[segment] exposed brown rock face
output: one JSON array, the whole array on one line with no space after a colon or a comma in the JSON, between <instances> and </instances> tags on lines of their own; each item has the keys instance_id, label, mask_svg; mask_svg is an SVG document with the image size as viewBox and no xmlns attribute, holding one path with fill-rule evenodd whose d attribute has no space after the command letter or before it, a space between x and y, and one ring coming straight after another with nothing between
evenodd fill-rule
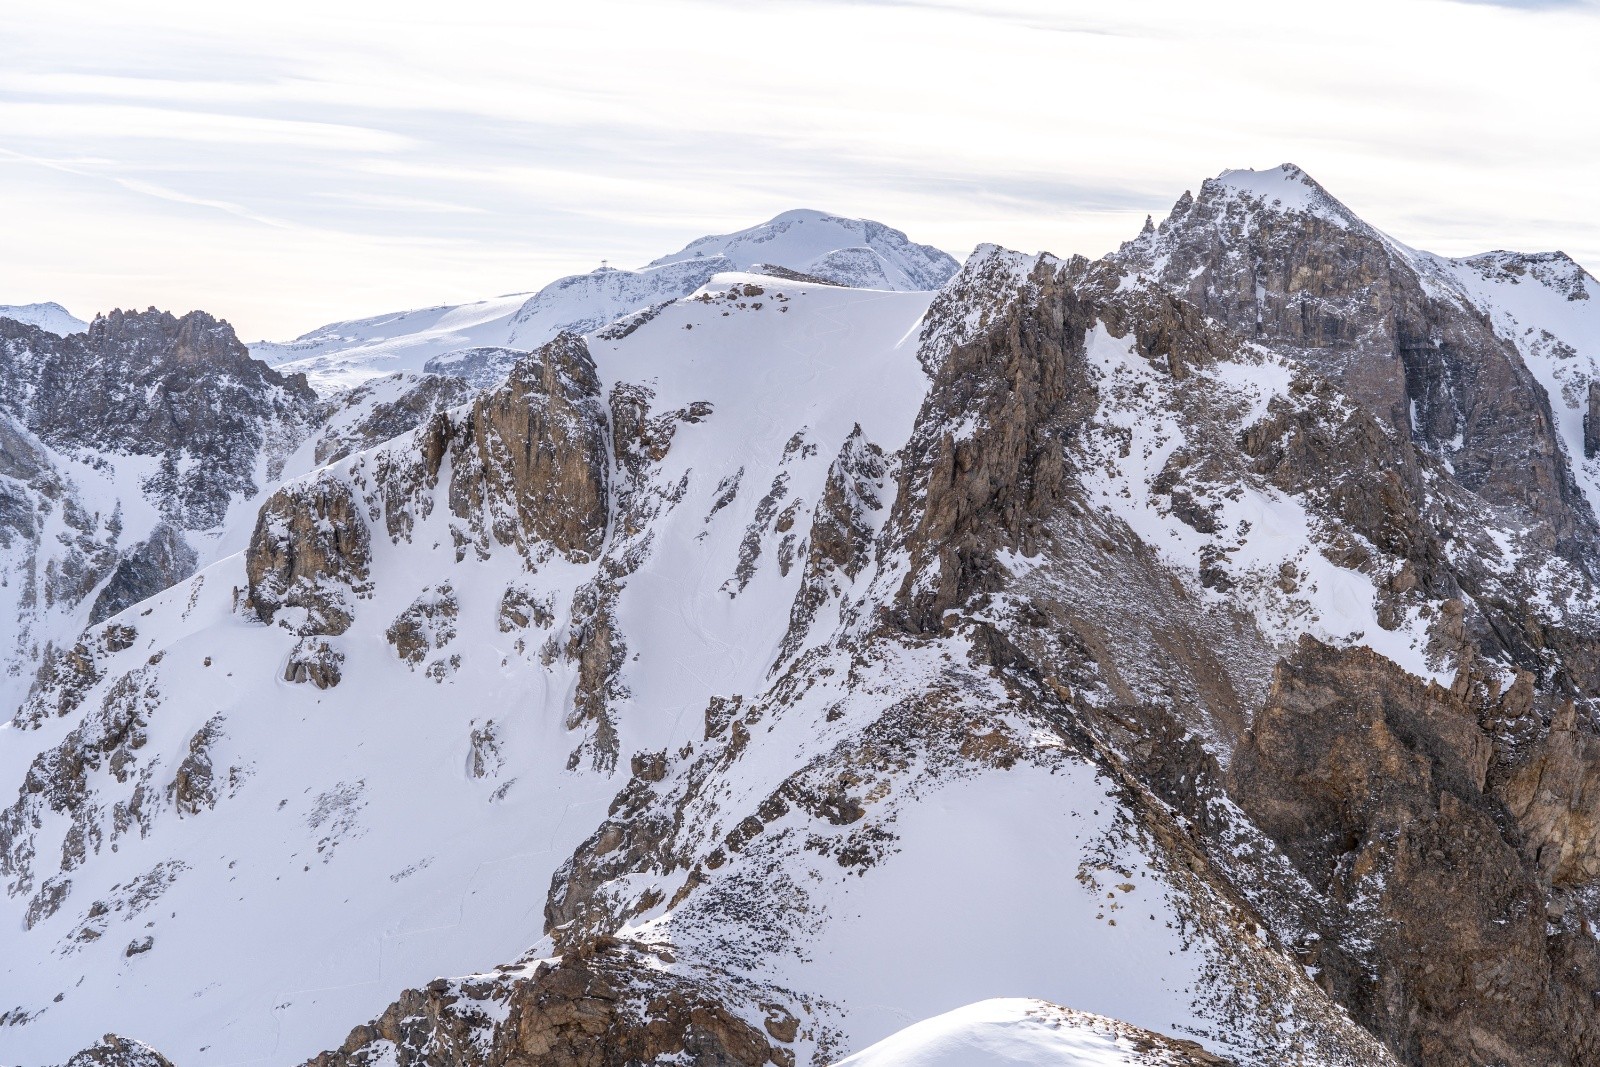
<instances>
[{"instance_id":1,"label":"exposed brown rock face","mask_svg":"<svg viewBox=\"0 0 1600 1067\"><path fill-rule=\"evenodd\" d=\"M212 762L212 748L223 732L222 716L218 715L209 720L190 740L186 757L179 765L172 781L168 786L167 793L180 815L196 815L215 806L223 784L217 781L217 771ZM236 785L239 768L234 768L230 776Z\"/></svg>"},{"instance_id":2,"label":"exposed brown rock face","mask_svg":"<svg viewBox=\"0 0 1600 1067\"><path fill-rule=\"evenodd\" d=\"M1306 953L1320 980L1408 1062L1431 1065L1534 1065L1593 1062L1600 1052L1591 995L1600 977L1600 955L1591 937L1547 930L1549 912L1561 910L1542 869L1582 880L1583 870L1566 848L1585 836L1589 812L1571 809L1600 767L1567 747L1575 738L1553 734L1544 754L1512 778L1526 819L1546 840L1524 856L1505 804L1487 785L1495 747L1478 720L1505 709L1477 707L1466 695L1419 682L1368 649L1336 650L1305 638L1296 654L1279 665L1271 693L1234 759L1231 775L1234 797L1261 828L1279 843L1326 902L1330 922ZM1533 799L1545 778L1568 797L1545 791L1536 806Z\"/></svg>"},{"instance_id":3,"label":"exposed brown rock face","mask_svg":"<svg viewBox=\"0 0 1600 1067\"><path fill-rule=\"evenodd\" d=\"M581 563L595 558L605 541L609 504L609 447L606 407L588 348L580 337L565 333L515 365L504 386L480 396L474 403L456 450L450 490L451 511L484 526L484 532L500 544L515 545L532 556L544 544Z\"/></svg>"},{"instance_id":4,"label":"exposed brown rock face","mask_svg":"<svg viewBox=\"0 0 1600 1067\"><path fill-rule=\"evenodd\" d=\"M1584 450L1586 458L1592 458L1600 453L1600 382L1591 381L1588 385L1584 418Z\"/></svg>"},{"instance_id":5,"label":"exposed brown rock face","mask_svg":"<svg viewBox=\"0 0 1600 1067\"><path fill-rule=\"evenodd\" d=\"M627 653L624 638L615 616L615 603L619 590L615 582L603 577L584 584L575 592L571 608L571 629L564 652L567 659L578 664L577 681L566 723L568 730L584 730L585 738L569 756L569 770L587 761L594 769L608 772L615 768L619 753L617 730L611 710L612 702L629 695L619 676Z\"/></svg>"},{"instance_id":6,"label":"exposed brown rock face","mask_svg":"<svg viewBox=\"0 0 1600 1067\"><path fill-rule=\"evenodd\" d=\"M441 649L455 637L455 622L459 607L453 588L447 583L435 589L427 590L392 623L385 634L399 657L413 667L420 665L431 651Z\"/></svg>"},{"instance_id":7,"label":"exposed brown rock face","mask_svg":"<svg viewBox=\"0 0 1600 1067\"><path fill-rule=\"evenodd\" d=\"M1516 351L1480 313L1429 286L1426 261L1412 262L1308 177L1293 171L1318 207L1311 211L1275 210L1264 200L1209 179L1195 198L1185 194L1162 224L1107 259L1110 265L1147 274L1164 289L1243 338L1261 341L1301 359L1399 434L1450 460L1458 483L1494 503L1515 505L1547 525L1568 553L1583 555L1596 538L1595 520L1582 500L1556 435L1548 399Z\"/></svg>"},{"instance_id":8,"label":"exposed brown rock face","mask_svg":"<svg viewBox=\"0 0 1600 1067\"><path fill-rule=\"evenodd\" d=\"M568 953L557 962L541 962L532 971L434 983L425 989L408 991L374 1022L355 1029L340 1050L320 1054L306 1067L366 1067L386 1053L398 1067L633 1067L650 1064L689 1063L711 1067L792 1067L793 1057L782 1038L764 1033L728 1008L729 993L707 976L679 972L631 947L606 938ZM499 1021L489 1024L485 1006L492 1006Z\"/></svg>"},{"instance_id":9,"label":"exposed brown rock face","mask_svg":"<svg viewBox=\"0 0 1600 1067\"><path fill-rule=\"evenodd\" d=\"M297 683L309 683L320 689L333 688L342 680L344 655L323 639L315 636L303 636L291 651L286 661L283 676L285 681Z\"/></svg>"},{"instance_id":10,"label":"exposed brown rock face","mask_svg":"<svg viewBox=\"0 0 1600 1067\"><path fill-rule=\"evenodd\" d=\"M1600 883L1600 741L1591 730L1580 729L1573 704L1569 700L1555 714L1550 729L1508 776L1500 792L1524 836L1523 850L1543 879L1558 889L1575 889Z\"/></svg>"},{"instance_id":11,"label":"exposed brown rock face","mask_svg":"<svg viewBox=\"0 0 1600 1067\"><path fill-rule=\"evenodd\" d=\"M1093 321L1092 309L1059 279L1050 263L1041 263L1029 277L1025 304L1004 311L987 333L951 348L939 366L910 445L892 522L916 525L906 538L912 553L911 575L935 570L937 578L927 585L902 589L911 625L924 632L938 630L944 612L979 593L997 589L1004 576L992 557L1001 547L1036 555L1041 545L1041 520L1056 506L1067 477L1064 449L1073 427L1091 412L1095 395L1082 357L1084 337ZM965 419L975 428L961 439L950 431Z\"/></svg>"},{"instance_id":12,"label":"exposed brown rock face","mask_svg":"<svg viewBox=\"0 0 1600 1067\"><path fill-rule=\"evenodd\" d=\"M279 490L263 505L245 557L250 605L261 622L271 623L281 609L301 609L284 624L299 634L341 634L352 624L353 599L367 591L370 563L370 541L367 524L354 488L327 471Z\"/></svg>"}]
</instances>

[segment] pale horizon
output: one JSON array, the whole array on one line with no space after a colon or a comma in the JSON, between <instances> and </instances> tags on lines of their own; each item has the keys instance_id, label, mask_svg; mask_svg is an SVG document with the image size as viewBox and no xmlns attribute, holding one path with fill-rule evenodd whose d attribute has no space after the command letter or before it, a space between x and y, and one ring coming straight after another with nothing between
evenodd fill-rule
<instances>
[{"instance_id":1,"label":"pale horizon","mask_svg":"<svg viewBox=\"0 0 1600 1067\"><path fill-rule=\"evenodd\" d=\"M345 5L338 16L296 0L262 13L162 2L136 11L82 0L9 16L0 54L0 185L9 209L0 303L58 302L83 319L114 307L200 308L232 322L244 340L291 338L328 322L531 290L601 263L633 269L704 234L736 231L798 206L873 219L962 258L978 243L1099 257L1221 170L1297 164L1367 221L1409 245L1454 257L1499 248L1566 252L1588 268L1600 264L1600 139L1592 133L1600 11L1594 3L1361 2L1295 10L1249 1L1196 10L1166 0L1120 5L891 0L790 5L692 0L588 7L468 5L434 21L376 4Z\"/></svg>"}]
</instances>

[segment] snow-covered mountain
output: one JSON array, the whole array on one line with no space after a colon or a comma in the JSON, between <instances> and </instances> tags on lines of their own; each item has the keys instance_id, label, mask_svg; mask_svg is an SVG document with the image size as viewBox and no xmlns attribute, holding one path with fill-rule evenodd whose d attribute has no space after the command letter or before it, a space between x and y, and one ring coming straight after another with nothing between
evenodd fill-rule
<instances>
[{"instance_id":1,"label":"snow-covered mountain","mask_svg":"<svg viewBox=\"0 0 1600 1067\"><path fill-rule=\"evenodd\" d=\"M191 575L197 566L218 556L232 512L237 526L249 521L248 499L277 482L286 455L309 430L314 399L303 379L286 378L250 359L227 325L197 311L181 318L153 311L142 313L116 311L64 336L43 327L0 316L0 617L13 621L0 644L0 696L9 712L29 689L37 672L69 658L80 630Z\"/></svg>"},{"instance_id":2,"label":"snow-covered mountain","mask_svg":"<svg viewBox=\"0 0 1600 1067\"><path fill-rule=\"evenodd\" d=\"M1600 1056L1591 992L1600 986L1600 721L1600 539L1595 518L1600 338L1594 279L1560 255L1429 256L1379 234L1296 168L1223 173L1101 261L980 248L938 292L846 287L781 273L725 273L592 329L458 361L489 388L440 377L378 379L321 405L246 521L228 528L244 550L90 628L0 735L1 814L0 1040L20 1063L53 1064L97 1042L97 1063L185 1064L683 1064L898 1067L972 1063L1434 1065L1587 1063Z\"/></svg>"},{"instance_id":3,"label":"snow-covered mountain","mask_svg":"<svg viewBox=\"0 0 1600 1067\"><path fill-rule=\"evenodd\" d=\"M520 293L465 305L431 308L330 324L287 343L261 342L251 346L252 355L287 373L305 373L315 389L325 396L376 376L401 371L453 374L464 352L483 349L532 350L562 331L589 332L623 317L693 293L719 272L753 270L797 272L815 280L859 288L911 291L935 290L953 275L960 264L943 251L910 242L903 233L869 220L847 219L804 210L786 212L769 221L729 235L705 237L636 271L607 268L561 278L533 294ZM498 367L497 378L510 368L508 363Z\"/></svg>"},{"instance_id":4,"label":"snow-covered mountain","mask_svg":"<svg viewBox=\"0 0 1600 1067\"><path fill-rule=\"evenodd\" d=\"M870 220L843 218L812 210L798 209L783 213L765 223L729 234L701 237L678 252L652 261L650 268L719 258L744 271L777 266L836 284L862 288L907 291L937 290L954 275L960 264L945 252L911 242L904 233Z\"/></svg>"},{"instance_id":5,"label":"snow-covered mountain","mask_svg":"<svg viewBox=\"0 0 1600 1067\"><path fill-rule=\"evenodd\" d=\"M72 315L60 304L50 302L21 305L0 305L0 318L35 326L47 332L60 336L83 332L88 329L88 324Z\"/></svg>"}]
</instances>

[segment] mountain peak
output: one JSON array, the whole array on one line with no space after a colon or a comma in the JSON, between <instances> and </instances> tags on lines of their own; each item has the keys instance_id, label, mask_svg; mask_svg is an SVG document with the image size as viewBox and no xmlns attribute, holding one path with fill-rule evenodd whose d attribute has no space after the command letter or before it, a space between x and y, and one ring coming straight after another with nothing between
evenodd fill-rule
<instances>
[{"instance_id":1,"label":"mountain peak","mask_svg":"<svg viewBox=\"0 0 1600 1067\"><path fill-rule=\"evenodd\" d=\"M1291 163L1285 163L1275 167L1261 170L1247 169L1229 169L1202 184L1201 198L1225 194L1239 197L1257 208L1270 208L1286 213L1309 214L1343 226L1357 224L1360 220L1303 169Z\"/></svg>"},{"instance_id":2,"label":"mountain peak","mask_svg":"<svg viewBox=\"0 0 1600 1067\"><path fill-rule=\"evenodd\" d=\"M960 265L953 257L936 248L912 242L905 233L869 219L849 218L811 209L792 209L779 214L767 221L732 233L709 235L693 241L677 252L650 262L649 268L700 258L723 256L738 270L750 270L774 264L830 282L853 287L913 291L935 290L955 275Z\"/></svg>"},{"instance_id":3,"label":"mountain peak","mask_svg":"<svg viewBox=\"0 0 1600 1067\"><path fill-rule=\"evenodd\" d=\"M84 332L88 324L74 316L61 304L53 302L42 302L23 305L0 305L0 317L25 323L60 336Z\"/></svg>"},{"instance_id":4,"label":"mountain peak","mask_svg":"<svg viewBox=\"0 0 1600 1067\"><path fill-rule=\"evenodd\" d=\"M841 217L815 209L797 208L779 213L765 223L751 228L753 229L785 223L821 222L835 220Z\"/></svg>"}]
</instances>

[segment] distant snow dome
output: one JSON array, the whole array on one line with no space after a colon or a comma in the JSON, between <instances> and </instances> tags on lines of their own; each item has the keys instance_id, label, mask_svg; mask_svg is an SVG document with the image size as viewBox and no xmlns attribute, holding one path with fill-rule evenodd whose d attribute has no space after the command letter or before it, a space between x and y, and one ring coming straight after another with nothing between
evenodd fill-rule
<instances>
[{"instance_id":1,"label":"distant snow dome","mask_svg":"<svg viewBox=\"0 0 1600 1067\"><path fill-rule=\"evenodd\" d=\"M777 265L827 281L854 287L913 291L938 289L960 269L959 261L941 250L910 241L904 233L871 220L846 218L807 208L782 212L767 222L732 233L699 238L678 252L652 261L650 267L710 256L723 256L738 270L756 270L765 265Z\"/></svg>"},{"instance_id":2,"label":"distant snow dome","mask_svg":"<svg viewBox=\"0 0 1600 1067\"><path fill-rule=\"evenodd\" d=\"M435 307L328 324L289 342L260 341L250 346L252 355L287 373L304 372L313 388L325 396L390 373L430 370L451 374L450 362L429 363L467 350L511 348L531 351L564 330L588 334L637 312L690 296L720 273L752 272L861 289L913 292L935 291L956 274L961 264L946 252L910 241L904 233L871 220L844 218L813 210L790 210L760 224L731 234L706 236L637 270L617 269L605 261L594 270L557 279L538 291L460 305Z\"/></svg>"},{"instance_id":3,"label":"distant snow dome","mask_svg":"<svg viewBox=\"0 0 1600 1067\"><path fill-rule=\"evenodd\" d=\"M59 336L65 336L86 331L88 324L74 316L60 304L52 302L21 305L0 305L0 317L29 324Z\"/></svg>"}]
</instances>

